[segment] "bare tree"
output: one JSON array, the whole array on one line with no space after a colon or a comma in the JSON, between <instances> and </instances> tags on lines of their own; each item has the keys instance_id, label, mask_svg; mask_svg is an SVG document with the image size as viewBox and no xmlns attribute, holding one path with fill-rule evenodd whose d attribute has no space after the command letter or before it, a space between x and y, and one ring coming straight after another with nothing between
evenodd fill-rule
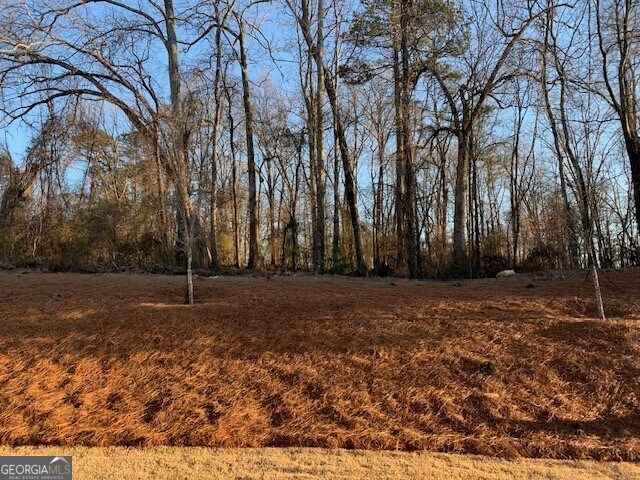
<instances>
[{"instance_id":1,"label":"bare tree","mask_svg":"<svg viewBox=\"0 0 640 480\"><path fill-rule=\"evenodd\" d=\"M170 172L178 199L187 274L187 302L194 303L192 273L194 212L190 197L186 152L180 65L178 55L179 45L173 1L165 0L163 8L152 7L157 16L146 10L121 3L116 0L91 0L57 6L39 2L34 5L17 5L10 11L11 19L0 34L2 45L2 71L4 82L21 84L24 92L9 99L4 112L12 118L22 118L41 105L63 98L98 99L118 107L150 145L161 145L160 156L166 169ZM153 41L158 41L167 53L166 71L169 78L170 94L169 115L165 113L151 76L145 69L148 49ZM114 15L113 26L103 21L100 29L96 27L95 15L105 15L101 9L92 10L93 5L109 7ZM82 41L72 38L70 29L82 36ZM161 129L164 120L167 130Z\"/></svg>"},{"instance_id":2,"label":"bare tree","mask_svg":"<svg viewBox=\"0 0 640 480\"><path fill-rule=\"evenodd\" d=\"M454 192L455 203L453 225L454 269L459 272L465 269L467 261L465 230L466 217L467 179L470 161L471 143L476 125L483 115L486 104L490 101L495 91L519 73L518 62L514 59L512 52L530 27L541 15L542 11L533 13L531 9L522 10L514 5L498 5L495 13L488 2L472 2L472 9L467 14L478 20L476 24L478 30L474 38L473 55L469 50L462 62L453 62L449 65L444 59L434 59L425 63L424 70L434 76L444 95L451 121L447 128L455 135L458 141L458 156L456 166L456 178ZM514 16L523 12L525 17L519 20ZM514 20L517 25L512 27Z\"/></svg>"},{"instance_id":3,"label":"bare tree","mask_svg":"<svg viewBox=\"0 0 640 480\"><path fill-rule=\"evenodd\" d=\"M640 111L638 107L640 100L640 89L637 79L640 74L640 39L637 33L640 28L640 3L636 0L614 0L608 1L594 0L597 41L600 57L604 90L600 93L609 102L619 119L629 162L634 198L637 229L640 233Z\"/></svg>"}]
</instances>

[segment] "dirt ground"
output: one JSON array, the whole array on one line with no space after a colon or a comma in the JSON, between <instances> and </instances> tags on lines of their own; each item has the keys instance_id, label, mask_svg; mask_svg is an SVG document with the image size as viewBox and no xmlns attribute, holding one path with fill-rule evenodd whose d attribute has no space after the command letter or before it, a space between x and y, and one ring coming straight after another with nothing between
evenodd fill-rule
<instances>
[{"instance_id":1,"label":"dirt ground","mask_svg":"<svg viewBox=\"0 0 640 480\"><path fill-rule=\"evenodd\" d=\"M183 306L183 277L16 273L0 273L0 445L106 446L315 447L379 450L417 450L497 456L640 461L640 269L609 273L611 280L601 278L608 321L597 320L590 281L580 276L556 280L546 278L472 281L462 283L348 279L325 277L283 278L196 278L197 306Z\"/></svg>"},{"instance_id":2,"label":"dirt ground","mask_svg":"<svg viewBox=\"0 0 640 480\"><path fill-rule=\"evenodd\" d=\"M486 480L600 480L611 479L627 480L640 478L640 465L635 463L528 459L514 461L471 455L431 454L412 452L378 452L355 450L335 450L300 448L222 449L167 447L132 448L120 447L95 448L25 447L12 448L0 447L0 455L73 455L73 475L75 480L109 480L116 479L139 480L184 480L247 480L251 479L270 480L308 480L321 478L328 480Z\"/></svg>"}]
</instances>

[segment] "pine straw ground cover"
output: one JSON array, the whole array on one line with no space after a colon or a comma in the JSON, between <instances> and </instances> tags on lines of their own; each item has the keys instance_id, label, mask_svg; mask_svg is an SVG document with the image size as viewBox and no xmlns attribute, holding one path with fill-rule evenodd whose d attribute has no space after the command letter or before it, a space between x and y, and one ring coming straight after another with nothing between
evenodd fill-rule
<instances>
[{"instance_id":1,"label":"pine straw ground cover","mask_svg":"<svg viewBox=\"0 0 640 480\"><path fill-rule=\"evenodd\" d=\"M640 270L610 273L622 292L602 278L608 321L596 320L591 285L580 277L563 280L533 280L537 288L525 288L529 280L465 282L459 289L448 283L319 278L198 278L196 282L197 306L182 306L184 278L134 275L0 274L0 443L91 446L130 445L222 446L226 447L303 446L443 451L491 455L640 461Z\"/></svg>"}]
</instances>

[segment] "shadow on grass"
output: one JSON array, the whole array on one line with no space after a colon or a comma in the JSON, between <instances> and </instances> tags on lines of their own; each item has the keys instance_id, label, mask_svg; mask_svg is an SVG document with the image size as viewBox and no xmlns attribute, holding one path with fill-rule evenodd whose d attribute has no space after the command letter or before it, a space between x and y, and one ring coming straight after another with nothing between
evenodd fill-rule
<instances>
[{"instance_id":1,"label":"shadow on grass","mask_svg":"<svg viewBox=\"0 0 640 480\"><path fill-rule=\"evenodd\" d=\"M503 425L511 435L518 436L524 433L529 434L543 433L552 435L581 437L586 436L596 436L604 438L638 438L640 434L640 413L635 413L621 417L609 412L594 420L566 420L534 421L516 421L506 420Z\"/></svg>"}]
</instances>

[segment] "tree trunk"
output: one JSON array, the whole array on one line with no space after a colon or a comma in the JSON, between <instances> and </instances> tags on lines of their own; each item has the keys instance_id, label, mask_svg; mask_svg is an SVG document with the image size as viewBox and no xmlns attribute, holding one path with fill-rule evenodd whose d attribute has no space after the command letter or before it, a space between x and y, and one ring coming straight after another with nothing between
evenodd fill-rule
<instances>
[{"instance_id":1,"label":"tree trunk","mask_svg":"<svg viewBox=\"0 0 640 480\"><path fill-rule=\"evenodd\" d=\"M211 168L210 214L210 223L209 244L211 260L209 265L216 270L219 266L219 260L217 244L217 183L218 179L217 174L217 154L219 131L222 114L221 102L222 98L220 86L222 74L222 44L221 40L222 30L222 26L218 25L215 38L216 52L216 62L214 82L214 95L215 107L214 111L212 141Z\"/></svg>"},{"instance_id":2,"label":"tree trunk","mask_svg":"<svg viewBox=\"0 0 640 480\"><path fill-rule=\"evenodd\" d=\"M467 262L465 230L466 214L467 180L467 175L469 159L469 138L467 132L463 131L458 133L457 137L458 141L458 149L456 169L456 176L454 192L454 208L453 231L453 269L455 274L460 274L465 270Z\"/></svg>"},{"instance_id":3,"label":"tree trunk","mask_svg":"<svg viewBox=\"0 0 640 480\"><path fill-rule=\"evenodd\" d=\"M335 89L332 81L329 76L325 76L325 85L332 110L335 124L339 147L342 159L343 169L345 180L345 196L347 200L353 232L356 255L356 273L360 276L365 276L367 268L364 258L362 244L358 208L357 210L355 179L351 162L349 155L345 131L342 123L342 119L337 101Z\"/></svg>"},{"instance_id":4,"label":"tree trunk","mask_svg":"<svg viewBox=\"0 0 640 480\"><path fill-rule=\"evenodd\" d=\"M379 167L377 188L375 188L374 205L374 271L375 275L380 275L382 264L380 250L380 245L381 231L383 232L383 217L384 181L384 152L382 149L382 142L379 142Z\"/></svg>"},{"instance_id":5,"label":"tree trunk","mask_svg":"<svg viewBox=\"0 0 640 480\"><path fill-rule=\"evenodd\" d=\"M325 240L325 176L324 153L324 113L323 109L325 77L324 60L324 0L318 0L317 42L314 54L317 68L316 73L317 77L316 102L315 144L316 148L315 155L316 195L316 222L317 226L314 239L314 265L316 273L324 272Z\"/></svg>"},{"instance_id":6,"label":"tree trunk","mask_svg":"<svg viewBox=\"0 0 640 480\"><path fill-rule=\"evenodd\" d=\"M187 304L194 304L194 296L192 274L193 242L193 209L189 195L187 158L185 156L185 136L181 92L181 80L178 57L178 43L176 33L173 0L164 0L165 9L166 37L166 46L168 54L168 69L170 89L171 113L171 128L173 140L172 149L176 189L178 193L184 226L183 241L186 259L187 287Z\"/></svg>"},{"instance_id":7,"label":"tree trunk","mask_svg":"<svg viewBox=\"0 0 640 480\"><path fill-rule=\"evenodd\" d=\"M160 218L161 238L164 260L167 264L171 262L172 256L170 253L169 242L169 226L167 213L166 196L166 190L164 178L164 169L162 168L161 153L158 143L156 140L154 156L156 170L157 182L158 207L160 211Z\"/></svg>"},{"instance_id":8,"label":"tree trunk","mask_svg":"<svg viewBox=\"0 0 640 480\"><path fill-rule=\"evenodd\" d=\"M234 135L235 129L235 125L231 105L231 97L228 93L228 109L227 116L229 124L229 137L232 165L232 206L234 238L234 264L236 268L240 268L240 243L239 220L238 206L237 189L237 165L235 143Z\"/></svg>"},{"instance_id":9,"label":"tree trunk","mask_svg":"<svg viewBox=\"0 0 640 480\"><path fill-rule=\"evenodd\" d=\"M638 235L640 235L640 138L625 138L625 143L629 159L631 176L631 181L633 189L635 212L635 216Z\"/></svg>"},{"instance_id":10,"label":"tree trunk","mask_svg":"<svg viewBox=\"0 0 640 480\"><path fill-rule=\"evenodd\" d=\"M475 155L473 139L471 145L472 145L470 158L472 159L471 165L471 192L472 202L470 208L473 208L473 215L471 215L473 230L473 252L471 266L472 276L479 277L480 273L481 249L481 229L482 221L481 210L479 202L477 163L477 156Z\"/></svg>"},{"instance_id":11,"label":"tree trunk","mask_svg":"<svg viewBox=\"0 0 640 480\"><path fill-rule=\"evenodd\" d=\"M401 0L400 24L401 34L400 44L401 54L401 90L400 94L401 104L401 131L402 154L404 166L404 215L405 225L404 230L405 264L405 275L414 279L418 273L418 248L416 208L415 183L415 174L413 162L413 151L411 129L410 80L411 76L409 62L409 32L411 17L411 0Z\"/></svg>"},{"instance_id":12,"label":"tree trunk","mask_svg":"<svg viewBox=\"0 0 640 480\"><path fill-rule=\"evenodd\" d=\"M250 96L250 90L247 67L247 60L245 42L244 23L242 19L238 19L239 33L238 33L240 52L240 59L243 90L243 101L245 116L245 128L246 138L249 191L248 210L249 218L249 248L248 269L255 269L258 265L259 252L258 239L258 223L257 200L256 174L253 125L253 114Z\"/></svg>"},{"instance_id":13,"label":"tree trunk","mask_svg":"<svg viewBox=\"0 0 640 480\"><path fill-rule=\"evenodd\" d=\"M568 238L569 254L571 268L576 269L579 267L579 248L573 212L569 200L567 189L566 175L562 153L560 152L558 157L559 165L559 170L561 193L566 220Z\"/></svg>"},{"instance_id":14,"label":"tree trunk","mask_svg":"<svg viewBox=\"0 0 640 480\"><path fill-rule=\"evenodd\" d=\"M438 147L439 153L438 186L437 205L437 234L439 242L442 248L446 245L447 237L446 233L448 204L448 194L446 168L447 160L447 149L444 144Z\"/></svg>"},{"instance_id":15,"label":"tree trunk","mask_svg":"<svg viewBox=\"0 0 640 480\"><path fill-rule=\"evenodd\" d=\"M404 182L405 178L404 171L404 149L402 119L401 71L400 64L400 51L398 37L398 26L393 34L393 66L394 88L395 129L396 145L396 174L395 197L396 245L396 274L403 276L406 274L405 264L404 203ZM393 22L397 25L397 21Z\"/></svg>"},{"instance_id":16,"label":"tree trunk","mask_svg":"<svg viewBox=\"0 0 640 480\"><path fill-rule=\"evenodd\" d=\"M340 211L341 201L339 184L340 176L340 169L338 157L338 133L334 127L334 160L333 179L334 183L333 188L334 199L333 218L332 258L332 261L334 269L339 265L341 259L340 238Z\"/></svg>"}]
</instances>

